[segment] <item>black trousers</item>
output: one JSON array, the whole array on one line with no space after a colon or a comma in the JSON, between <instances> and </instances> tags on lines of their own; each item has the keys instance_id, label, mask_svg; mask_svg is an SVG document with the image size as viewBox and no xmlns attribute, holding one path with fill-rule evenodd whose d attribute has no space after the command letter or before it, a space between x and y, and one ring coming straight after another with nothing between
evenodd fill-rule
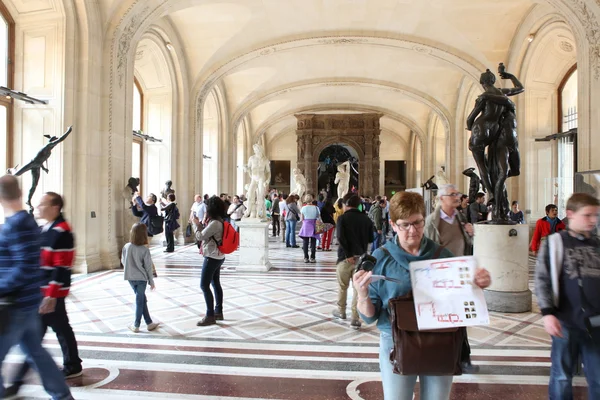
<instances>
[{"instance_id":1,"label":"black trousers","mask_svg":"<svg viewBox=\"0 0 600 400\"><path fill-rule=\"evenodd\" d=\"M174 250L174 235L173 231L165 230L165 235L167 243L167 246L166 251L171 252L175 251Z\"/></svg>"},{"instance_id":2,"label":"black trousers","mask_svg":"<svg viewBox=\"0 0 600 400\"><path fill-rule=\"evenodd\" d=\"M310 259L315 259L316 251L316 238L314 237L303 237L303 246L304 258L307 259L309 258L308 247L309 249L309 240L310 242Z\"/></svg>"},{"instance_id":3,"label":"black trousers","mask_svg":"<svg viewBox=\"0 0 600 400\"><path fill-rule=\"evenodd\" d=\"M281 230L280 223L279 215L273 215L272 218L272 235L275 236L279 235Z\"/></svg>"},{"instance_id":4,"label":"black trousers","mask_svg":"<svg viewBox=\"0 0 600 400\"><path fill-rule=\"evenodd\" d=\"M464 340L462 345L461 360L462 363L466 363L470 364L471 362L471 350L469 342L468 343L467 328L463 327L459 329L464 329Z\"/></svg>"},{"instance_id":5,"label":"black trousers","mask_svg":"<svg viewBox=\"0 0 600 400\"><path fill-rule=\"evenodd\" d=\"M67 315L64 298L58 298L54 313L41 315L42 321L42 329L40 338L40 342L46 333L48 327L51 327L55 333L60 345L63 355L63 368L70 370L80 369L82 361L79 357L76 339ZM31 367L29 359L18 369L16 376L13 380L13 384L22 384L25 376Z\"/></svg>"}]
</instances>

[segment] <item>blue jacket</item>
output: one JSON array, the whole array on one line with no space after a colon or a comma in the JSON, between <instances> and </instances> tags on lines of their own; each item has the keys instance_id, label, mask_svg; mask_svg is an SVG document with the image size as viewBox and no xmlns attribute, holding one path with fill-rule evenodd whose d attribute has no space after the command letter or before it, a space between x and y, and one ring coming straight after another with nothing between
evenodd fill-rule
<instances>
[{"instance_id":1,"label":"blue jacket","mask_svg":"<svg viewBox=\"0 0 600 400\"><path fill-rule=\"evenodd\" d=\"M135 205L132 206L132 211L133 215L137 217L141 217L140 222L146 225L148 229L148 233L151 234L150 229L150 218L158 215L158 209L154 204L150 205L145 204L140 196L135 199L138 206L142 208L142 211L139 211Z\"/></svg>"},{"instance_id":2,"label":"blue jacket","mask_svg":"<svg viewBox=\"0 0 600 400\"><path fill-rule=\"evenodd\" d=\"M370 284L369 289L369 296L375 307L375 313L373 317L367 317L361 314L361 318L368 324L377 321L377 326L380 331L391 335L392 333L388 310L388 304L390 299L405 295L412 290L409 269L409 262L416 261L427 260L433 258L439 245L424 236L422 240L419 255L415 256L405 252L401 247L399 247L396 240L389 241L383 246L389 251L390 255L388 255L380 248L375 251L372 255L377 258L377 262L373 270L373 275L380 275L401 280L403 284L381 280ZM440 254L440 258L454 257L448 249L443 249Z\"/></svg>"}]
</instances>

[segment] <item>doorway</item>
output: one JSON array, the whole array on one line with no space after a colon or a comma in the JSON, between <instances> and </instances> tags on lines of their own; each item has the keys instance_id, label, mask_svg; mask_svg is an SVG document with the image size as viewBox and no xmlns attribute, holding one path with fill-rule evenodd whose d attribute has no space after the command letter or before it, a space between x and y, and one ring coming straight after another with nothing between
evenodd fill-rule
<instances>
[{"instance_id":1,"label":"doorway","mask_svg":"<svg viewBox=\"0 0 600 400\"><path fill-rule=\"evenodd\" d=\"M330 145L323 149L320 154L318 159L317 176L317 182L318 192L325 190L329 197L333 198L337 197L337 184L335 184L335 180L338 165L348 161L350 162L350 174L349 191L359 190L359 164L358 153L351 146L341 143Z\"/></svg>"}]
</instances>

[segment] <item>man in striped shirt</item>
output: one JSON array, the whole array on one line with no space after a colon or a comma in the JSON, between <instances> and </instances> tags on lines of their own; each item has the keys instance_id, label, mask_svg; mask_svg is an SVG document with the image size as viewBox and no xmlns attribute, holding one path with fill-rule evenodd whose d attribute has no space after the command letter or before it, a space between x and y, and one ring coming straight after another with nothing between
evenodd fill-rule
<instances>
[{"instance_id":1,"label":"man in striped shirt","mask_svg":"<svg viewBox=\"0 0 600 400\"><path fill-rule=\"evenodd\" d=\"M35 365L39 373L44 387L54 400L71 400L72 396L63 376L49 353L42 347L40 338L41 320L38 313L43 313L50 305L40 306L41 298L40 288L43 278L43 274L40 268L40 241L39 229L33 217L22 209L22 193L16 177L10 175L0 176L0 204L3 208L6 219L0 231L0 299L5 303L0 310L0 367L9 350L15 345L20 344L22 349ZM3 380L0 373L0 399L5 395Z\"/></svg>"},{"instance_id":2,"label":"man in striped shirt","mask_svg":"<svg viewBox=\"0 0 600 400\"><path fill-rule=\"evenodd\" d=\"M41 239L41 269L43 270L42 287L43 298L41 307L42 313L42 330L40 340L44 336L48 327L53 329L60 344L63 355L63 373L66 379L82 376L81 360L78 355L78 349L76 339L68 318L65 303L65 299L69 293L71 278L71 269L73 264L75 252L73 235L69 224L65 220L61 212L64 205L63 199L59 194L52 192L46 192L38 205L39 216L48 223L42 228ZM30 366L25 362L21 367L7 392L17 393Z\"/></svg>"}]
</instances>

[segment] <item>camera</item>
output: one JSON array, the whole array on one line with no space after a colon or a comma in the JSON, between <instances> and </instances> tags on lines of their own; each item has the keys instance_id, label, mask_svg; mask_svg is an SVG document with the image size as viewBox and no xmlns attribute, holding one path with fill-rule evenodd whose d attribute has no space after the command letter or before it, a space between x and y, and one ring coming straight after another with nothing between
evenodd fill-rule
<instances>
[{"instance_id":1,"label":"camera","mask_svg":"<svg viewBox=\"0 0 600 400\"><path fill-rule=\"evenodd\" d=\"M377 260L376 258L367 253L366 253L359 257L359 258L357 262L356 261L355 273L361 270L368 272L373 270Z\"/></svg>"}]
</instances>

